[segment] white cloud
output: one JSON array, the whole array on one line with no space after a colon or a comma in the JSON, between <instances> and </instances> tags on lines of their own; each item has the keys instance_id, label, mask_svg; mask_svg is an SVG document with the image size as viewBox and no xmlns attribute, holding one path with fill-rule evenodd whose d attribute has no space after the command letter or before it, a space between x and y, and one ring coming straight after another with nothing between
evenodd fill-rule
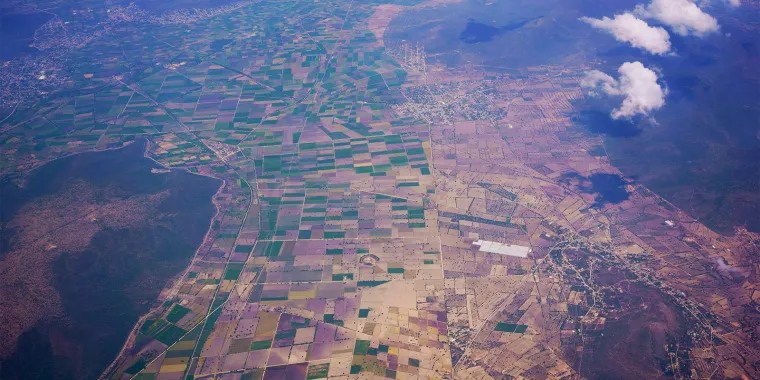
<instances>
[{"instance_id":1,"label":"white cloud","mask_svg":"<svg viewBox=\"0 0 760 380\"><path fill-rule=\"evenodd\" d=\"M667 25L676 33L680 35L685 36L692 34L698 36L703 36L712 32L716 32L719 28L717 20L710 15L702 11L695 3L690 0L652 0L652 2L646 6L638 5L635 10L636 14L644 18L653 18ZM737 0L728 0L732 4Z\"/></svg>"},{"instance_id":2,"label":"white cloud","mask_svg":"<svg viewBox=\"0 0 760 380\"><path fill-rule=\"evenodd\" d=\"M621 96L625 98L619 108L613 110L611 115L614 119L629 118L638 114L647 115L652 111L665 106L665 96L667 91L660 86L657 74L652 70L647 68L640 62L626 62L619 67L618 71L620 75L618 80L605 73L595 70L588 72L586 76L581 82L581 86L592 89L591 93L595 94L594 89L598 89L610 96Z\"/></svg>"},{"instance_id":3,"label":"white cloud","mask_svg":"<svg viewBox=\"0 0 760 380\"><path fill-rule=\"evenodd\" d=\"M652 70L647 68L640 62L626 62L617 70L620 74L619 85L619 89L626 96L620 108L614 111L612 116L616 118L623 117L628 117L638 114L647 114L651 111L661 108L665 103L665 99L666 92L658 83L658 75Z\"/></svg>"},{"instance_id":4,"label":"white cloud","mask_svg":"<svg viewBox=\"0 0 760 380\"><path fill-rule=\"evenodd\" d=\"M669 34L666 30L660 27L652 27L644 21L629 13L616 15L613 19L604 16L601 20L582 16L581 20L589 24L595 28L603 30L613 35L618 41L630 43L632 46L643 49L653 54L663 55L669 52L671 47Z\"/></svg>"},{"instance_id":5,"label":"white cloud","mask_svg":"<svg viewBox=\"0 0 760 380\"><path fill-rule=\"evenodd\" d=\"M733 273L741 275L745 277L749 275L743 268L739 267L732 266L727 263L724 257L720 256L714 256L713 258L717 265L717 270L724 273L731 274Z\"/></svg>"},{"instance_id":6,"label":"white cloud","mask_svg":"<svg viewBox=\"0 0 760 380\"><path fill-rule=\"evenodd\" d=\"M586 75L581 82L581 86L585 88L590 88L590 95L597 95L595 90L600 88L603 92L609 95L620 95L618 87L618 82L614 78L607 74L597 70L593 70L586 73Z\"/></svg>"}]
</instances>

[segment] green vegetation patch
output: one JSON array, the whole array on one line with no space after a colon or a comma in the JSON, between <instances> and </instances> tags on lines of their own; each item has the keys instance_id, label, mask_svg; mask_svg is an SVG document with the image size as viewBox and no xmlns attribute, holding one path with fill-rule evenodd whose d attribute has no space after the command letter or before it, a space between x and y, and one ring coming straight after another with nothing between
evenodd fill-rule
<instances>
[{"instance_id":1,"label":"green vegetation patch","mask_svg":"<svg viewBox=\"0 0 760 380\"><path fill-rule=\"evenodd\" d=\"M150 330L151 332L151 327L155 324L156 320L148 319L150 320L146 320L140 328L140 333L148 335L149 333Z\"/></svg>"},{"instance_id":2,"label":"green vegetation patch","mask_svg":"<svg viewBox=\"0 0 760 380\"><path fill-rule=\"evenodd\" d=\"M268 349L272 346L272 340L269 340L265 341L260 341L252 342L250 346L250 350L253 351L259 350Z\"/></svg>"},{"instance_id":3,"label":"green vegetation patch","mask_svg":"<svg viewBox=\"0 0 760 380\"><path fill-rule=\"evenodd\" d=\"M355 170L356 174L362 174L371 173L373 172L373 168L370 166L359 166L361 167L356 167Z\"/></svg>"},{"instance_id":4,"label":"green vegetation patch","mask_svg":"<svg viewBox=\"0 0 760 380\"><path fill-rule=\"evenodd\" d=\"M124 370L125 373L130 374L135 374L139 372L145 368L147 366L148 362L141 358L131 365L131 366Z\"/></svg>"},{"instance_id":5,"label":"green vegetation patch","mask_svg":"<svg viewBox=\"0 0 760 380\"><path fill-rule=\"evenodd\" d=\"M186 331L172 324L167 324L164 328L157 332L153 337L160 342L166 345L170 345L174 343L178 340L185 335Z\"/></svg>"},{"instance_id":6,"label":"green vegetation patch","mask_svg":"<svg viewBox=\"0 0 760 380\"><path fill-rule=\"evenodd\" d=\"M275 334L275 338L276 340L289 339L295 338L297 330L295 329L287 329L289 330L280 331Z\"/></svg>"},{"instance_id":7,"label":"green vegetation patch","mask_svg":"<svg viewBox=\"0 0 760 380\"><path fill-rule=\"evenodd\" d=\"M526 331L528 326L519 324L499 322L495 328L495 331L504 332L514 333L518 333L522 334Z\"/></svg>"},{"instance_id":8,"label":"green vegetation patch","mask_svg":"<svg viewBox=\"0 0 760 380\"><path fill-rule=\"evenodd\" d=\"M325 232L324 233L324 238L327 239L333 239L344 238L346 232L342 231L327 231Z\"/></svg>"},{"instance_id":9,"label":"green vegetation patch","mask_svg":"<svg viewBox=\"0 0 760 380\"><path fill-rule=\"evenodd\" d=\"M345 321L336 319L335 318L334 314L325 314L323 320L324 322L337 325L339 326L343 326L344 322Z\"/></svg>"},{"instance_id":10,"label":"green vegetation patch","mask_svg":"<svg viewBox=\"0 0 760 380\"><path fill-rule=\"evenodd\" d=\"M198 346L203 347L208 339L212 331L214 325L221 314L222 310L220 307L210 314L202 331L200 337L198 341Z\"/></svg>"},{"instance_id":11,"label":"green vegetation patch","mask_svg":"<svg viewBox=\"0 0 760 380\"><path fill-rule=\"evenodd\" d=\"M286 295L284 296L272 296L266 297L262 296L261 299L261 301L281 301L288 300L288 296Z\"/></svg>"},{"instance_id":12,"label":"green vegetation patch","mask_svg":"<svg viewBox=\"0 0 760 380\"><path fill-rule=\"evenodd\" d=\"M244 252L248 253L249 252L253 249L253 245L239 245L235 247L235 252L239 253Z\"/></svg>"},{"instance_id":13,"label":"green vegetation patch","mask_svg":"<svg viewBox=\"0 0 760 380\"><path fill-rule=\"evenodd\" d=\"M390 281L386 280L365 280L363 281L358 281L357 284L358 287L373 287L381 285Z\"/></svg>"},{"instance_id":14,"label":"green vegetation patch","mask_svg":"<svg viewBox=\"0 0 760 380\"><path fill-rule=\"evenodd\" d=\"M353 154L351 149L336 149L335 152L335 158L338 159L344 158L348 158L352 157Z\"/></svg>"},{"instance_id":15,"label":"green vegetation patch","mask_svg":"<svg viewBox=\"0 0 760 380\"><path fill-rule=\"evenodd\" d=\"M370 342L369 340L365 340L357 339L356 343L355 344L354 355L366 355L369 350L370 346Z\"/></svg>"},{"instance_id":16,"label":"green vegetation patch","mask_svg":"<svg viewBox=\"0 0 760 380\"><path fill-rule=\"evenodd\" d=\"M353 274L351 273L347 273L343 274L333 274L332 277L332 281L342 281L353 280Z\"/></svg>"},{"instance_id":17,"label":"green vegetation patch","mask_svg":"<svg viewBox=\"0 0 760 380\"><path fill-rule=\"evenodd\" d=\"M168 358L185 358L189 359L192 355L194 350L194 348L190 348L192 349L180 350L175 350L171 349L166 353L165 357ZM177 345L176 344L172 347L176 347Z\"/></svg>"},{"instance_id":18,"label":"green vegetation patch","mask_svg":"<svg viewBox=\"0 0 760 380\"><path fill-rule=\"evenodd\" d=\"M188 308L180 305L175 305L168 314L165 319L172 323L176 323L180 321L183 317L192 310Z\"/></svg>"},{"instance_id":19,"label":"green vegetation patch","mask_svg":"<svg viewBox=\"0 0 760 380\"><path fill-rule=\"evenodd\" d=\"M277 241L269 244L266 248L265 252L265 256L271 257L274 256L278 256L282 247L283 243L282 241Z\"/></svg>"},{"instance_id":20,"label":"green vegetation patch","mask_svg":"<svg viewBox=\"0 0 760 380\"><path fill-rule=\"evenodd\" d=\"M400 166L407 165L409 162L406 156L395 156L394 157L390 157L390 161L393 166Z\"/></svg>"},{"instance_id":21,"label":"green vegetation patch","mask_svg":"<svg viewBox=\"0 0 760 380\"><path fill-rule=\"evenodd\" d=\"M324 378L328 378L329 367L329 363L325 363L323 364L313 365L309 365L307 372L307 376L306 379L308 380Z\"/></svg>"},{"instance_id":22,"label":"green vegetation patch","mask_svg":"<svg viewBox=\"0 0 760 380\"><path fill-rule=\"evenodd\" d=\"M237 280L244 267L244 263L229 263L227 269L225 273L224 280Z\"/></svg>"}]
</instances>

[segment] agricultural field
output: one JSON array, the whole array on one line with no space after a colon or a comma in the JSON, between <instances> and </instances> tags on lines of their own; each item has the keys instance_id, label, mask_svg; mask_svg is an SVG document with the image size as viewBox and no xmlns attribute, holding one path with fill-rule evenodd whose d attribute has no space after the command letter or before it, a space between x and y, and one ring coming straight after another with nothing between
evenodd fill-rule
<instances>
[{"instance_id":1,"label":"agricultural field","mask_svg":"<svg viewBox=\"0 0 760 380\"><path fill-rule=\"evenodd\" d=\"M532 66L516 74L473 64L451 66L428 58L423 47L385 38L392 19L407 12L444 8L458 1L247 1L163 13L113 1L49 2L43 4L59 13L35 35L45 67L29 73L18 62L6 65L20 91L0 93L12 106L0 106L0 172L9 183L23 184L30 174L49 163L79 153L112 150L142 144L153 175L180 173L218 179L219 188L209 201L217 209L187 265L150 284L157 295L118 344L102 348L114 359L102 368L102 379L434 379L569 378L610 376L610 356L621 355L633 378L706 376L721 369L725 375L759 377L756 369L736 364L743 360L760 360L749 321L738 313L760 296L750 277L760 237L743 229L731 237L716 234L640 184L624 178L605 155L602 138L576 127L572 107L584 97L579 82L590 65L569 60L564 64ZM0 353L3 366L13 365L11 346ZM723 271L713 258L720 256L736 271ZM640 312L650 308L658 310L656 318Z\"/></svg>"}]
</instances>

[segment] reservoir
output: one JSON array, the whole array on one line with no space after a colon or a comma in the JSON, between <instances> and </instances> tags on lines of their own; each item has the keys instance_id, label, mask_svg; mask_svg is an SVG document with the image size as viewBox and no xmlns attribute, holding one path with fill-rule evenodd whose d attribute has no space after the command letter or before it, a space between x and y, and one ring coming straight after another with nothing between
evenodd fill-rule
<instances>
[{"instance_id":1,"label":"reservoir","mask_svg":"<svg viewBox=\"0 0 760 380\"><path fill-rule=\"evenodd\" d=\"M0 379L95 379L115 356L140 315L148 311L167 282L185 269L205 235L216 209L211 200L222 181L181 171L155 172L160 166L143 155L145 143L135 142L122 149L75 155L46 164L33 172L21 187L7 181L2 184L0 246L0 337Z\"/></svg>"}]
</instances>

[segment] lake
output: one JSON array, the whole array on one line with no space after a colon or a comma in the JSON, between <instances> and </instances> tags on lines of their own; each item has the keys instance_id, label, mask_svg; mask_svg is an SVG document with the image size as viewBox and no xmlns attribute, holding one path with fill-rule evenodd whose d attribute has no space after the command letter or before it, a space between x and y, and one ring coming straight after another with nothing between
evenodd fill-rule
<instances>
[{"instance_id":1,"label":"lake","mask_svg":"<svg viewBox=\"0 0 760 380\"><path fill-rule=\"evenodd\" d=\"M0 379L95 379L118 353L128 334L141 315L148 311L167 282L184 269L202 240L216 211L211 199L222 183L218 180L179 171L152 173L160 166L143 156L144 143L136 142L122 149L76 155L49 163L36 170L20 189L8 181L3 184L2 210L2 252L0 256L0 298L4 299L0 316L0 337L7 338L0 346ZM10 321L18 322L22 325L10 328Z\"/></svg>"},{"instance_id":2,"label":"lake","mask_svg":"<svg viewBox=\"0 0 760 380\"><path fill-rule=\"evenodd\" d=\"M29 46L33 43L34 32L41 26L52 18L52 14L39 12L37 13L10 13L0 6L0 42L0 62L10 60L24 54L32 54L37 50Z\"/></svg>"}]
</instances>

